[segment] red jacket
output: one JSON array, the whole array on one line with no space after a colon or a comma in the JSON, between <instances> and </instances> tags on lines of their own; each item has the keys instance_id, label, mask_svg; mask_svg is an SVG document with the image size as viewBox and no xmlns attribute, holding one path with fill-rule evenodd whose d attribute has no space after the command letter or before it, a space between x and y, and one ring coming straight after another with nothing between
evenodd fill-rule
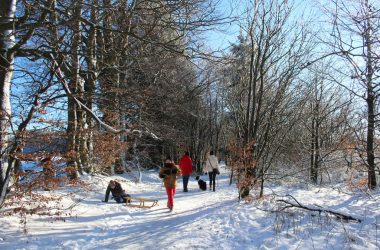
<instances>
[{"instance_id":1,"label":"red jacket","mask_svg":"<svg viewBox=\"0 0 380 250\"><path fill-rule=\"evenodd\" d=\"M192 172L192 160L189 155L185 155L180 159L179 164L179 166L181 170L182 175L190 175Z\"/></svg>"}]
</instances>

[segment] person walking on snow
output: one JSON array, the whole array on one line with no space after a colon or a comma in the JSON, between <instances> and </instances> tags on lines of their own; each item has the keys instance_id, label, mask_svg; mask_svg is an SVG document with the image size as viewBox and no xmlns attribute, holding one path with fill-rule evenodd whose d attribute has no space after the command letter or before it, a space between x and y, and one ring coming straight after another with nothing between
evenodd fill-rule
<instances>
[{"instance_id":1,"label":"person walking on snow","mask_svg":"<svg viewBox=\"0 0 380 250\"><path fill-rule=\"evenodd\" d=\"M164 163L164 166L160 169L159 176L159 177L163 179L164 185L165 186L168 199L167 206L168 207L170 211L172 211L174 206L174 197L176 190L177 177L181 174L181 171L178 166L176 166L170 158L171 157L167 157Z\"/></svg>"},{"instance_id":2,"label":"person walking on snow","mask_svg":"<svg viewBox=\"0 0 380 250\"><path fill-rule=\"evenodd\" d=\"M189 152L185 152L185 153L181 158L179 162L179 166L181 170L183 183L183 192L188 192L188 186L189 178L192 172L192 160L190 156L189 157Z\"/></svg>"},{"instance_id":3,"label":"person walking on snow","mask_svg":"<svg viewBox=\"0 0 380 250\"><path fill-rule=\"evenodd\" d=\"M209 177L209 188L211 191L211 187L214 192L215 192L215 182L216 174L218 174L220 173L218 165L218 160L213 151L210 151L210 154L206 161L206 164L204 165L203 172L208 173Z\"/></svg>"}]
</instances>

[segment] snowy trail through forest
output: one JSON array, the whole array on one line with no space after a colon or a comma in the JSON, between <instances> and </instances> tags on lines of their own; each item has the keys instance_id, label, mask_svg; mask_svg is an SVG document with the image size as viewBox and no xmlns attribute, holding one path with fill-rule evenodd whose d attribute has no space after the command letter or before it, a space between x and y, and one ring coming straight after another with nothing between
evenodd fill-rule
<instances>
[{"instance_id":1,"label":"snowy trail through forest","mask_svg":"<svg viewBox=\"0 0 380 250\"><path fill-rule=\"evenodd\" d=\"M189 192L183 193L181 177L178 181L173 213L166 208L166 193L156 171L143 172L143 183L136 183L136 175L130 174L110 177L98 176L89 176L82 178L89 186L89 190L80 192L66 188L53 193L65 195L60 204L64 209L80 200L72 209L57 216L46 216L30 215L26 217L26 223L20 223L20 216L1 216L0 221L0 249L209 249L377 249L380 245L378 241L379 197L378 193L374 193L371 200L362 194L346 194L331 188L314 187L302 189L298 186L277 186L267 187L264 199L256 200L251 203L239 202L237 198L237 190L235 184L229 185L228 171L222 168L222 173L218 177L216 191L200 191L195 180L192 176L189 183ZM361 218L363 223L350 223L338 221L330 216L313 214L299 210L293 210L288 213L279 213L267 212L276 209L274 194L282 196L290 193L301 202L308 204L316 204ZM107 203L102 202L107 185L110 179L118 180L127 193L136 197L158 199L158 205L151 208L138 208L116 203L112 200ZM202 176L203 180L208 181L208 176Z\"/></svg>"}]
</instances>

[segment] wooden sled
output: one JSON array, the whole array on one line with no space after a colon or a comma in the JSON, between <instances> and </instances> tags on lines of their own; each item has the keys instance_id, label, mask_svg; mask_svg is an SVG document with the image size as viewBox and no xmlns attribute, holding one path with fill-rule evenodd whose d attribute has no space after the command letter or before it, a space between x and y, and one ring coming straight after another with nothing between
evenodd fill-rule
<instances>
[{"instance_id":1,"label":"wooden sled","mask_svg":"<svg viewBox=\"0 0 380 250\"><path fill-rule=\"evenodd\" d=\"M158 200L150 199L146 198L132 197L126 197L126 205L132 207L146 208L150 208L157 205L158 204Z\"/></svg>"}]
</instances>

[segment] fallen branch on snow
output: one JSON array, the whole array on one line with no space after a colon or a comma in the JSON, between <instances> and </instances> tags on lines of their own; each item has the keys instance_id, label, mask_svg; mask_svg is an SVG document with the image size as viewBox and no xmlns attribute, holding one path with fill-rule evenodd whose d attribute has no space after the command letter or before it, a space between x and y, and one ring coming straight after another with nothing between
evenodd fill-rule
<instances>
[{"instance_id":1,"label":"fallen branch on snow","mask_svg":"<svg viewBox=\"0 0 380 250\"><path fill-rule=\"evenodd\" d=\"M349 221L361 222L361 219L355 218L349 215L347 215L334 211L326 209L320 208L306 207L308 206L303 205L296 200L293 196L289 195L286 196L293 198L292 199L296 202L294 203L288 200L280 199L276 201L278 202L282 202L286 204L288 204L282 208L281 211L286 209L288 208L292 208L292 207L304 209L310 211L322 213L322 212L334 215L335 216L340 219L344 220Z\"/></svg>"}]
</instances>

